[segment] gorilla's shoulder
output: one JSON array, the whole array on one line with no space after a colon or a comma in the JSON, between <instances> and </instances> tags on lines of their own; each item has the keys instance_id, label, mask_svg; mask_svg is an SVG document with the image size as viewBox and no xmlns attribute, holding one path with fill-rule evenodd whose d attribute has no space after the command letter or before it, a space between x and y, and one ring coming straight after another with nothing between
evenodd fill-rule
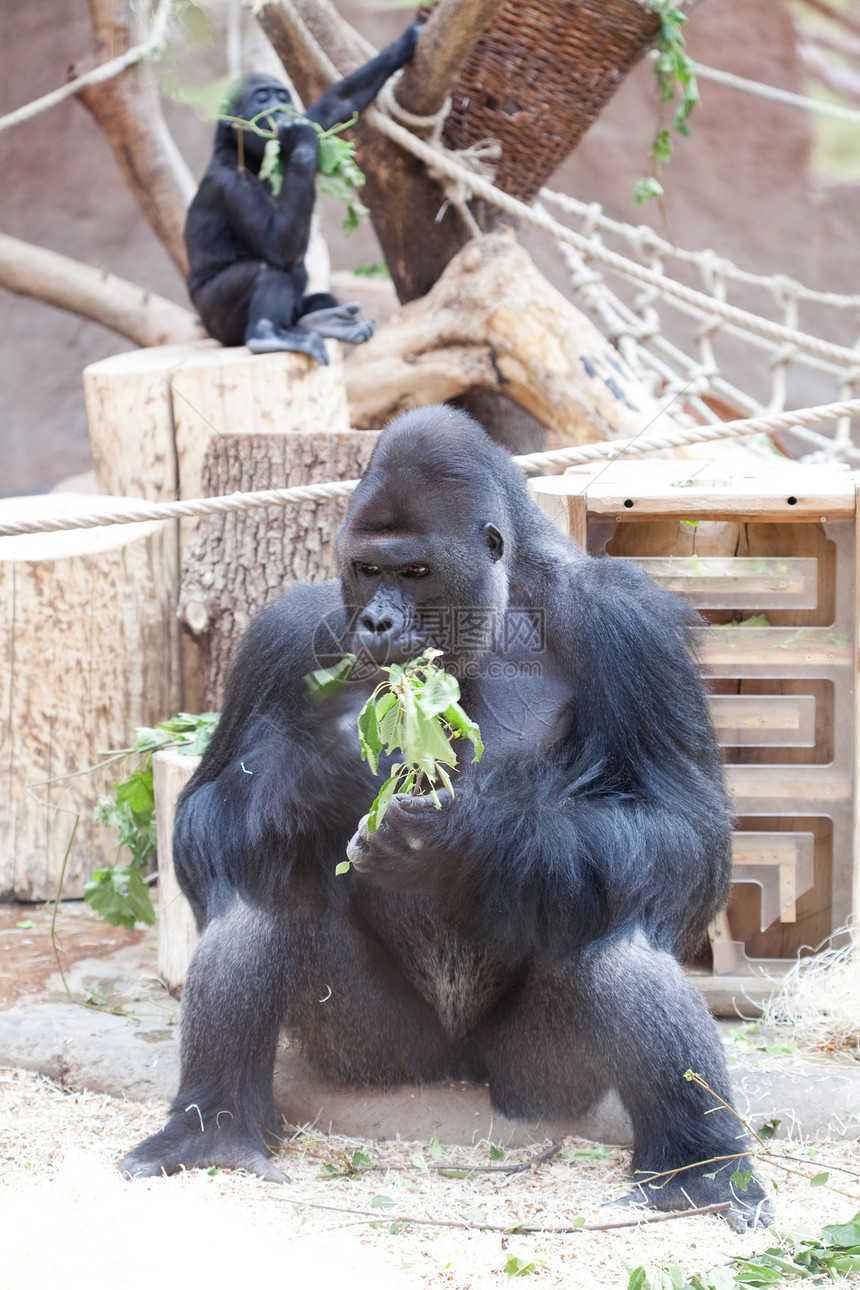
<instances>
[{"instance_id":1,"label":"gorilla's shoulder","mask_svg":"<svg viewBox=\"0 0 860 1290\"><path fill-rule=\"evenodd\" d=\"M346 626L347 614L339 581L331 580L315 584L296 583L289 586L253 618L243 638L240 654L253 658L256 670L268 661L299 663L313 654L322 627L327 646L342 635Z\"/></svg>"},{"instance_id":2,"label":"gorilla's shoulder","mask_svg":"<svg viewBox=\"0 0 860 1290\"><path fill-rule=\"evenodd\" d=\"M692 632L705 625L700 615L681 597L660 587L653 578L632 560L611 556L587 557L570 562L563 571L567 594L557 601L573 609L582 623L594 629L627 626L649 636L671 635L690 645Z\"/></svg>"}]
</instances>

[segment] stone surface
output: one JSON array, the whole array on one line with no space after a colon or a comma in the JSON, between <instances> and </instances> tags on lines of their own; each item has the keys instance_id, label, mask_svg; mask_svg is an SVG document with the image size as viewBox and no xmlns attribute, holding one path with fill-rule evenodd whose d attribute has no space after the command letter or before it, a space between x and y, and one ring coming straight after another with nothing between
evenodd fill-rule
<instances>
[{"instance_id":1,"label":"stone surface","mask_svg":"<svg viewBox=\"0 0 860 1290\"><path fill-rule=\"evenodd\" d=\"M67 1086L137 1100L174 1097L179 1076L178 1005L154 973L155 939L153 929L118 947L108 941L104 955L80 959L66 968L70 989L107 999L107 1007L122 1009L122 1015L69 1002L56 973L48 978L42 991L20 996L13 1007L0 1011L0 1065L41 1071ZM366 1138L430 1141L435 1134L445 1143L466 1143L486 1139L513 1147L569 1134L611 1144L629 1144L630 1124L616 1097L609 1097L580 1121L522 1125L493 1114L486 1086L457 1082L421 1087L406 1086L389 1091L344 1089L319 1080L305 1065L299 1047L283 1036L278 1053L275 1084L278 1107L291 1124L313 1124L325 1131ZM809 1060L751 1050L731 1067L738 1109L755 1127L778 1118L777 1137L860 1138L860 1065L842 1065L828 1058Z\"/></svg>"}]
</instances>

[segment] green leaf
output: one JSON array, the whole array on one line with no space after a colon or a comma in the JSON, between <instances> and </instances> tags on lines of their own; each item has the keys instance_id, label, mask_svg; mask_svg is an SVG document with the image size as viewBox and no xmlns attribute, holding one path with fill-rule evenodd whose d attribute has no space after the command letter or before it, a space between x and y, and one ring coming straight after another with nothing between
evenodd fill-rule
<instances>
[{"instance_id":1,"label":"green leaf","mask_svg":"<svg viewBox=\"0 0 860 1290\"><path fill-rule=\"evenodd\" d=\"M155 803L152 776L151 762L147 761L145 766L137 768L126 780L115 783L116 800L121 806L124 802L135 815L145 814L153 811Z\"/></svg>"},{"instance_id":2,"label":"green leaf","mask_svg":"<svg viewBox=\"0 0 860 1290\"><path fill-rule=\"evenodd\" d=\"M390 1210L396 1207L396 1202L389 1196L380 1194L373 1197L370 1202L371 1207L383 1210Z\"/></svg>"},{"instance_id":3,"label":"green leaf","mask_svg":"<svg viewBox=\"0 0 860 1290\"><path fill-rule=\"evenodd\" d=\"M97 869L84 888L84 899L113 926L121 925L132 931L136 920L150 926L155 922L155 914L145 885L139 873L129 866L121 867L117 866L112 869Z\"/></svg>"},{"instance_id":4,"label":"green leaf","mask_svg":"<svg viewBox=\"0 0 860 1290\"><path fill-rule=\"evenodd\" d=\"M661 196L665 190L656 178L646 178L636 183L633 190L632 198L634 206L642 205L655 197Z\"/></svg>"},{"instance_id":5,"label":"green leaf","mask_svg":"<svg viewBox=\"0 0 860 1290\"><path fill-rule=\"evenodd\" d=\"M454 703L444 710L443 718L455 732L455 737L468 739L472 743L474 755L472 761L476 762L480 761L484 751L484 746L478 724L469 717L458 703Z\"/></svg>"},{"instance_id":6,"label":"green leaf","mask_svg":"<svg viewBox=\"0 0 860 1290\"><path fill-rule=\"evenodd\" d=\"M335 874L339 876L350 871L351 866L350 862L348 861L343 861L338 864L335 869Z\"/></svg>"},{"instance_id":7,"label":"green leaf","mask_svg":"<svg viewBox=\"0 0 860 1290\"><path fill-rule=\"evenodd\" d=\"M435 1134L428 1149L428 1154L435 1159L440 1159L444 1157L445 1149L438 1136Z\"/></svg>"},{"instance_id":8,"label":"green leaf","mask_svg":"<svg viewBox=\"0 0 860 1290\"><path fill-rule=\"evenodd\" d=\"M383 743L380 737L376 705L371 697L362 709L358 718L358 729L362 757L366 759L373 774L377 774L379 754L383 748Z\"/></svg>"},{"instance_id":9,"label":"green leaf","mask_svg":"<svg viewBox=\"0 0 860 1290\"><path fill-rule=\"evenodd\" d=\"M825 1185L829 1180L829 1172L821 1172L810 1179L810 1187L820 1187Z\"/></svg>"},{"instance_id":10,"label":"green leaf","mask_svg":"<svg viewBox=\"0 0 860 1290\"><path fill-rule=\"evenodd\" d=\"M480 1225L486 1224L487 1219L485 1210L479 1207L472 1207L465 1212L465 1217L468 1222Z\"/></svg>"},{"instance_id":11,"label":"green leaf","mask_svg":"<svg viewBox=\"0 0 860 1290\"><path fill-rule=\"evenodd\" d=\"M456 678L441 670L435 670L430 673L417 701L419 707L426 717L431 718L444 711L452 704L458 703L460 696L460 688Z\"/></svg>"},{"instance_id":12,"label":"green leaf","mask_svg":"<svg viewBox=\"0 0 860 1290\"><path fill-rule=\"evenodd\" d=\"M625 1260L625 1267L629 1273L627 1290L645 1290L648 1281L646 1269L640 1265L632 1270Z\"/></svg>"},{"instance_id":13,"label":"green leaf","mask_svg":"<svg viewBox=\"0 0 860 1290\"><path fill-rule=\"evenodd\" d=\"M730 1181L737 1186L745 1193L748 1189L752 1174L752 1170L741 1171L740 1169L736 1169L734 1173L730 1176Z\"/></svg>"},{"instance_id":14,"label":"green leaf","mask_svg":"<svg viewBox=\"0 0 860 1290\"><path fill-rule=\"evenodd\" d=\"M393 796L402 777L403 766L392 767L392 774L384 783L372 805L368 814L368 821L367 828L369 833L376 832L381 824Z\"/></svg>"},{"instance_id":15,"label":"green leaf","mask_svg":"<svg viewBox=\"0 0 860 1290\"><path fill-rule=\"evenodd\" d=\"M275 197L279 196L283 186L284 175L280 157L280 139L272 138L266 141L263 155L258 174L260 180L269 182L272 191Z\"/></svg>"},{"instance_id":16,"label":"green leaf","mask_svg":"<svg viewBox=\"0 0 860 1290\"><path fill-rule=\"evenodd\" d=\"M860 1211L849 1223L825 1226L822 1230L823 1239L829 1244L840 1249L851 1249L856 1246L860 1246Z\"/></svg>"},{"instance_id":17,"label":"green leaf","mask_svg":"<svg viewBox=\"0 0 860 1290\"><path fill-rule=\"evenodd\" d=\"M35 927L35 922L31 919L24 919L16 922L16 927L23 930L29 930Z\"/></svg>"},{"instance_id":18,"label":"green leaf","mask_svg":"<svg viewBox=\"0 0 860 1290\"><path fill-rule=\"evenodd\" d=\"M490 1151L490 1160L493 1162L498 1162L505 1159L505 1151L499 1147L491 1144Z\"/></svg>"},{"instance_id":19,"label":"green leaf","mask_svg":"<svg viewBox=\"0 0 860 1290\"><path fill-rule=\"evenodd\" d=\"M372 1164L371 1158L365 1153L359 1150L356 1150L351 1157L351 1163L354 1168L357 1168L361 1166L371 1166Z\"/></svg>"},{"instance_id":20,"label":"green leaf","mask_svg":"<svg viewBox=\"0 0 860 1290\"><path fill-rule=\"evenodd\" d=\"M533 1273L537 1270L535 1261L523 1259L511 1254L505 1262L503 1270L510 1277L516 1277L529 1275Z\"/></svg>"},{"instance_id":21,"label":"green leaf","mask_svg":"<svg viewBox=\"0 0 860 1290\"><path fill-rule=\"evenodd\" d=\"M349 680L356 661L355 654L347 653L335 664L328 668L320 669L307 674L304 679L311 697L318 701L322 701L329 698L338 693Z\"/></svg>"}]
</instances>

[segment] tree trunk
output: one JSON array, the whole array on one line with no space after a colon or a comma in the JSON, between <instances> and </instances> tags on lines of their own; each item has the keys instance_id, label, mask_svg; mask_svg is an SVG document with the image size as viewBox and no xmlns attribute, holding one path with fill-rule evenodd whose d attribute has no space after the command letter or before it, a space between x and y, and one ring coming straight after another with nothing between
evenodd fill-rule
<instances>
[{"instance_id":1,"label":"tree trunk","mask_svg":"<svg viewBox=\"0 0 860 1290\"><path fill-rule=\"evenodd\" d=\"M346 514L347 498L203 517L185 558L180 600L182 624L200 650L200 671L204 681L200 710L220 710L228 665L250 617L292 581L322 581L336 573L333 542ZM206 455L202 475L204 496L359 477L364 471L378 435L372 432L316 430L308 432L212 438Z\"/></svg>"},{"instance_id":2,"label":"tree trunk","mask_svg":"<svg viewBox=\"0 0 860 1290\"><path fill-rule=\"evenodd\" d=\"M116 861L116 831L92 823L93 807L105 787L101 773L78 774L103 760L106 750L130 746L138 725L152 725L177 711L179 700L179 661L175 606L177 586L169 524L140 524L0 539L0 652L10 665L0 671L0 762L4 784L0 802L0 899L42 900L52 898L76 814L79 818L63 886L65 896L79 896L93 870ZM33 513L109 508L123 499L67 494L0 500L3 518L22 518Z\"/></svg>"},{"instance_id":3,"label":"tree trunk","mask_svg":"<svg viewBox=\"0 0 860 1290\"><path fill-rule=\"evenodd\" d=\"M157 88L148 82L145 68L132 67L110 80L81 90L78 96L105 133L119 166L145 217L167 250L183 277L187 276L188 268L184 240L185 214L195 191L195 182L164 121ZM132 43L128 9L112 0L89 0L94 29L94 56L97 63L105 62L125 52Z\"/></svg>"},{"instance_id":4,"label":"tree trunk","mask_svg":"<svg viewBox=\"0 0 860 1290\"><path fill-rule=\"evenodd\" d=\"M141 346L157 346L205 338L206 333L192 312L138 285L57 253L0 233L0 285L20 295L27 295L91 320L114 331Z\"/></svg>"},{"instance_id":5,"label":"tree trunk","mask_svg":"<svg viewBox=\"0 0 860 1290\"><path fill-rule=\"evenodd\" d=\"M173 995L180 994L191 958L200 938L191 907L180 889L174 869L172 841L177 798L200 763L200 757L183 755L175 749L164 749L153 754L153 780L157 834L158 872L158 955L157 962L158 974Z\"/></svg>"}]
</instances>

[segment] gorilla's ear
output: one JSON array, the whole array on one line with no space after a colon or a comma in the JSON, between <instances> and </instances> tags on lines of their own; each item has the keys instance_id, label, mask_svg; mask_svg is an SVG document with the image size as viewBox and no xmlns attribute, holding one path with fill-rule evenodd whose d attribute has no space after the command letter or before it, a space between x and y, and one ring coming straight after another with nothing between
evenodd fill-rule
<instances>
[{"instance_id":1,"label":"gorilla's ear","mask_svg":"<svg viewBox=\"0 0 860 1290\"><path fill-rule=\"evenodd\" d=\"M494 561L498 561L502 557L504 549L504 542L501 533L493 524L489 523L485 525L483 530L487 546Z\"/></svg>"}]
</instances>

